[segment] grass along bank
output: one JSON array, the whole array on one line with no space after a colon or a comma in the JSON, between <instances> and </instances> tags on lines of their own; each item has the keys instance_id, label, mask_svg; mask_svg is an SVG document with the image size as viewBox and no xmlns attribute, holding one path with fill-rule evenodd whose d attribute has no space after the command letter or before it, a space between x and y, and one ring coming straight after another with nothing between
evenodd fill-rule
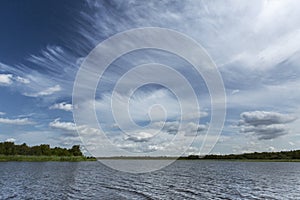
<instances>
[{"instance_id":1,"label":"grass along bank","mask_svg":"<svg viewBox=\"0 0 300 200\"><path fill-rule=\"evenodd\" d=\"M0 162L16 161L33 162L38 162L57 161L71 162L90 161L96 161L96 158L91 157L79 156L48 156L40 155L42 156L28 155L0 155Z\"/></svg>"}]
</instances>

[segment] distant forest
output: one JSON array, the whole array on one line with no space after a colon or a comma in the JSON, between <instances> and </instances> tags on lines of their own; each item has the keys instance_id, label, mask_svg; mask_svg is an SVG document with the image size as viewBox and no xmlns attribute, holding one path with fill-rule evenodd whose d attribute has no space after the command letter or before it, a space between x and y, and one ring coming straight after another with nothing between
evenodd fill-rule
<instances>
[{"instance_id":1,"label":"distant forest","mask_svg":"<svg viewBox=\"0 0 300 200\"><path fill-rule=\"evenodd\" d=\"M24 143L20 145L15 144L12 142L3 142L1 143L0 144L0 155L22 155L43 156L83 156L79 145L75 145L71 148L70 149L57 147L51 148L50 149L50 145L46 144L42 144L37 146L33 146L31 147Z\"/></svg>"},{"instance_id":2,"label":"distant forest","mask_svg":"<svg viewBox=\"0 0 300 200\"><path fill-rule=\"evenodd\" d=\"M188 159L227 159L231 160L229 159L235 160L233 159L244 160L252 160L250 159L257 160L255 159L262 160L293 160L300 159L300 150L294 150L292 151L270 152L265 152L257 153L259 152L249 153L239 154L219 155L207 155L201 158L200 157L196 155L192 155L188 156Z\"/></svg>"}]
</instances>

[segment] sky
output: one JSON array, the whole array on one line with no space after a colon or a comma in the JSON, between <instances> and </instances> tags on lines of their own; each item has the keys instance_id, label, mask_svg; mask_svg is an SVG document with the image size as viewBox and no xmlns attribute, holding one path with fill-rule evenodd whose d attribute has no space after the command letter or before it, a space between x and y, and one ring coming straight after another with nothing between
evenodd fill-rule
<instances>
[{"instance_id":1,"label":"sky","mask_svg":"<svg viewBox=\"0 0 300 200\"><path fill-rule=\"evenodd\" d=\"M210 153L219 154L239 153L259 151L275 151L300 149L300 95L299 91L300 83L300 14L298 10L300 2L296 0L276 1L242 1L238 4L234 1L127 1L43 1L33 0L23 1L1 1L0 12L0 90L0 141L13 141L20 144L25 142L29 145L48 144L55 146L69 147L74 144L80 144L92 153L95 146L104 146L106 155L116 155L115 150L105 144L101 138L103 131L113 146L132 153L159 152L168 155L173 151L179 151L188 154L209 153L203 150L203 137L209 128L211 120L211 98L205 80L197 74L189 62L169 52L155 49L144 49L130 52L121 56L110 65L101 78L96 90L95 99L85 99L82 104L86 110L95 107L98 120L102 130L86 125L75 125L73 112L79 105L72 105L72 95L75 78L80 67L91 51L99 44L115 34L135 28L156 27L171 29L184 34L201 44L215 64L223 80L226 97L226 116L224 126L220 134L207 135L206 140L217 141L209 150ZM120 78L136 66L148 63L159 63L174 68L189 81L199 102L199 108L190 104L193 97L185 93L188 89L177 83L172 75L167 76L151 68L146 72L160 80L173 81L173 86L185 97L178 102L177 94L161 84L153 83L139 87L131 96L124 91L116 92L113 111L111 105L113 90ZM125 106L129 108L131 118L136 125L128 124L122 130L114 118L114 113L123 123L129 116L123 112ZM188 120L180 121L180 105L186 105L191 116ZM184 132L172 146L173 138L178 132L179 124ZM193 143L187 147L184 141L188 138L194 138ZM146 75L136 71L136 78L144 79ZM82 114L81 118L88 121L90 116ZM193 115L199 109L200 118ZM189 52L188 47L182 46L182 50ZM82 83L81 88L89 86Z\"/></svg>"}]
</instances>

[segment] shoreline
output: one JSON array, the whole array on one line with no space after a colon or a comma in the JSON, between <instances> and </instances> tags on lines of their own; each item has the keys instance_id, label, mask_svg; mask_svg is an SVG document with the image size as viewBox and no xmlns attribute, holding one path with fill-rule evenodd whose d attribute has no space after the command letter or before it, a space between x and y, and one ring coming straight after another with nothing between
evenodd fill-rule
<instances>
[{"instance_id":1,"label":"shoreline","mask_svg":"<svg viewBox=\"0 0 300 200\"><path fill-rule=\"evenodd\" d=\"M47 156L43 155L41 156L23 155L0 155L0 163L3 162L52 162L50 161L57 162L72 162L93 161L97 161L96 158L91 157L77 156Z\"/></svg>"},{"instance_id":2,"label":"shoreline","mask_svg":"<svg viewBox=\"0 0 300 200\"><path fill-rule=\"evenodd\" d=\"M99 160L169 160L188 161L219 161L224 162L228 161L233 162L300 162L300 159L215 159L199 158L193 159L195 158L182 157L178 158L172 157L100 157L96 159Z\"/></svg>"},{"instance_id":3,"label":"shoreline","mask_svg":"<svg viewBox=\"0 0 300 200\"><path fill-rule=\"evenodd\" d=\"M121 157L123 156L117 157L100 157L94 158L96 157L74 156L47 156L43 155L39 156L31 155L0 155L0 163L3 162L52 162L50 161L57 162L84 162L88 161L107 160L162 160L195 161L209 161L232 162L300 162L300 159L241 159L237 158L237 159L215 158L200 158L178 157L180 158L172 157Z\"/></svg>"}]
</instances>

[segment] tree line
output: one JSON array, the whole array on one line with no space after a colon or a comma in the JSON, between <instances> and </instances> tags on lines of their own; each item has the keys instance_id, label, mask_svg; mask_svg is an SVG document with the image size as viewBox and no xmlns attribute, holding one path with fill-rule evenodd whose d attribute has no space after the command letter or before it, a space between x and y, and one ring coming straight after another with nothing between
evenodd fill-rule
<instances>
[{"instance_id":1,"label":"tree line","mask_svg":"<svg viewBox=\"0 0 300 200\"><path fill-rule=\"evenodd\" d=\"M290 151L272 152L263 152L257 153L259 152L250 153L238 154L220 155L207 155L202 158L205 159L259 159L264 160L262 159L271 160L287 160L300 159L300 150L294 150Z\"/></svg>"},{"instance_id":2,"label":"tree line","mask_svg":"<svg viewBox=\"0 0 300 200\"><path fill-rule=\"evenodd\" d=\"M70 148L70 149L58 147L51 148L49 144L43 144L35 146L29 146L25 143L24 143L20 145L14 144L14 142L1 142L0 145L0 155L24 155L45 156L83 156L83 155L80 149L80 145L75 145Z\"/></svg>"}]
</instances>

